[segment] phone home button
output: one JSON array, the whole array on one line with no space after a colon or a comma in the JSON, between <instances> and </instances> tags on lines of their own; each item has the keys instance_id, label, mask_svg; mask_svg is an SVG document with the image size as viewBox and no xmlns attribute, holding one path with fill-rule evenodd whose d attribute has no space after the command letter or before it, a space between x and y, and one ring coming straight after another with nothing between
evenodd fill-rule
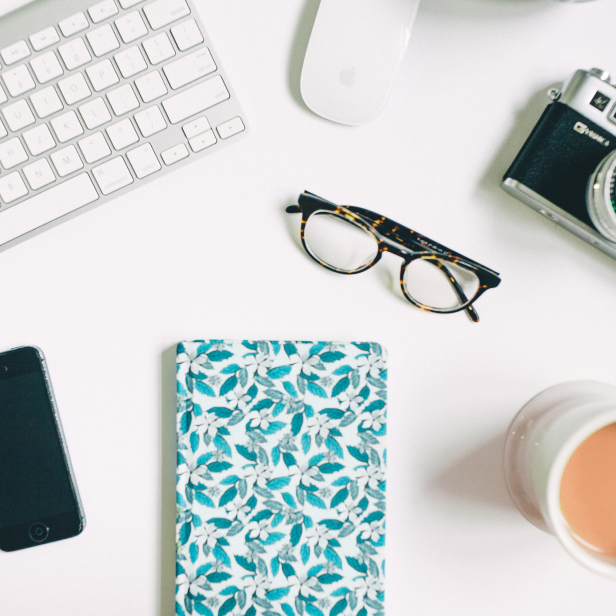
<instances>
[{"instance_id":1,"label":"phone home button","mask_svg":"<svg viewBox=\"0 0 616 616\"><path fill-rule=\"evenodd\" d=\"M49 532L49 528L45 524L41 523L35 523L30 526L29 533L30 537L34 542L40 543L44 541L48 538Z\"/></svg>"}]
</instances>

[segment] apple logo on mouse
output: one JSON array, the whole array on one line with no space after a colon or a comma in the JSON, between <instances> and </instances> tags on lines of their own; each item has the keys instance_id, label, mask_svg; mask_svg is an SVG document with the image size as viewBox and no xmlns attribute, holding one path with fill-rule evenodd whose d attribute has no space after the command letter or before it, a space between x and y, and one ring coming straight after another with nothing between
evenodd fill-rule
<instances>
[{"instance_id":1,"label":"apple logo on mouse","mask_svg":"<svg viewBox=\"0 0 616 616\"><path fill-rule=\"evenodd\" d=\"M343 69L340 73L339 80L341 84L346 86L351 87L355 85L355 80L356 74L355 67L348 69Z\"/></svg>"},{"instance_id":2,"label":"apple logo on mouse","mask_svg":"<svg viewBox=\"0 0 616 616\"><path fill-rule=\"evenodd\" d=\"M375 119L384 108L394 83L399 66L409 42L412 26L421 0L321 0L305 54L300 81L300 91L306 106L314 113L331 121L356 126L365 124Z\"/></svg>"}]
</instances>

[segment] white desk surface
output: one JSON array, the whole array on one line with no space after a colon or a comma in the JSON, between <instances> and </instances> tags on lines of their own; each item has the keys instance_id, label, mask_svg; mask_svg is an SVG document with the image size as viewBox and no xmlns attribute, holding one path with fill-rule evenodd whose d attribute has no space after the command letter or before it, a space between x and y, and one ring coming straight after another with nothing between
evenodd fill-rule
<instances>
[{"instance_id":1,"label":"white desk surface","mask_svg":"<svg viewBox=\"0 0 616 616\"><path fill-rule=\"evenodd\" d=\"M210 338L378 340L390 353L387 614L439 616L600 615L613 613L616 584L588 572L567 556L554 538L530 525L511 504L501 470L502 443L510 419L528 399L546 387L566 380L591 378L616 384L615 350L616 263L500 191L498 183L548 101L544 92L576 69L597 66L616 72L616 3L605 0L572 5L548 0L423 0L408 53L385 112L370 126L351 128L324 121L307 110L299 97L299 72L318 0L195 0L253 127L249 139L0 254L1 349L36 343L46 352L87 518L87 529L77 538L10 554L0 553L0 614L61 616L172 615L174 588L174 345L182 339ZM299 218L283 212L304 188L337 202L363 206L391 217L500 272L504 281L476 304L482 322L473 325L464 314L441 316L418 311L402 299L397 289L399 262L392 256L362 276L342 277L313 264L297 245Z\"/></svg>"}]
</instances>

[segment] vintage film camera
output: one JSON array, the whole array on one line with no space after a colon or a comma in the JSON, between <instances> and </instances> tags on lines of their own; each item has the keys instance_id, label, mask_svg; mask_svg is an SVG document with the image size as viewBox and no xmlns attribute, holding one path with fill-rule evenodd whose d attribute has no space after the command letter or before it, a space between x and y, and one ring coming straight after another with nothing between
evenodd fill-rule
<instances>
[{"instance_id":1,"label":"vintage film camera","mask_svg":"<svg viewBox=\"0 0 616 616\"><path fill-rule=\"evenodd\" d=\"M553 89L547 95L554 101L548 106L505 176L501 185L504 190L610 256L616 258L616 87L610 83L609 73L593 67L590 71L578 70L563 85L561 90Z\"/></svg>"}]
</instances>

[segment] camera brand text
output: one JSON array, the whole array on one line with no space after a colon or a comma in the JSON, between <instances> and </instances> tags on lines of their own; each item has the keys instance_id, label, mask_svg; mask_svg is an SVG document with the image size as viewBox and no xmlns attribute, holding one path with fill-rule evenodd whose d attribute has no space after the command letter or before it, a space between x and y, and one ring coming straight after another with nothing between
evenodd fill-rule
<instances>
[{"instance_id":1,"label":"camera brand text","mask_svg":"<svg viewBox=\"0 0 616 616\"><path fill-rule=\"evenodd\" d=\"M588 128L588 126L583 123L578 121L573 128L576 132L587 136L608 148L609 144L610 146L610 141L593 131Z\"/></svg>"}]
</instances>

